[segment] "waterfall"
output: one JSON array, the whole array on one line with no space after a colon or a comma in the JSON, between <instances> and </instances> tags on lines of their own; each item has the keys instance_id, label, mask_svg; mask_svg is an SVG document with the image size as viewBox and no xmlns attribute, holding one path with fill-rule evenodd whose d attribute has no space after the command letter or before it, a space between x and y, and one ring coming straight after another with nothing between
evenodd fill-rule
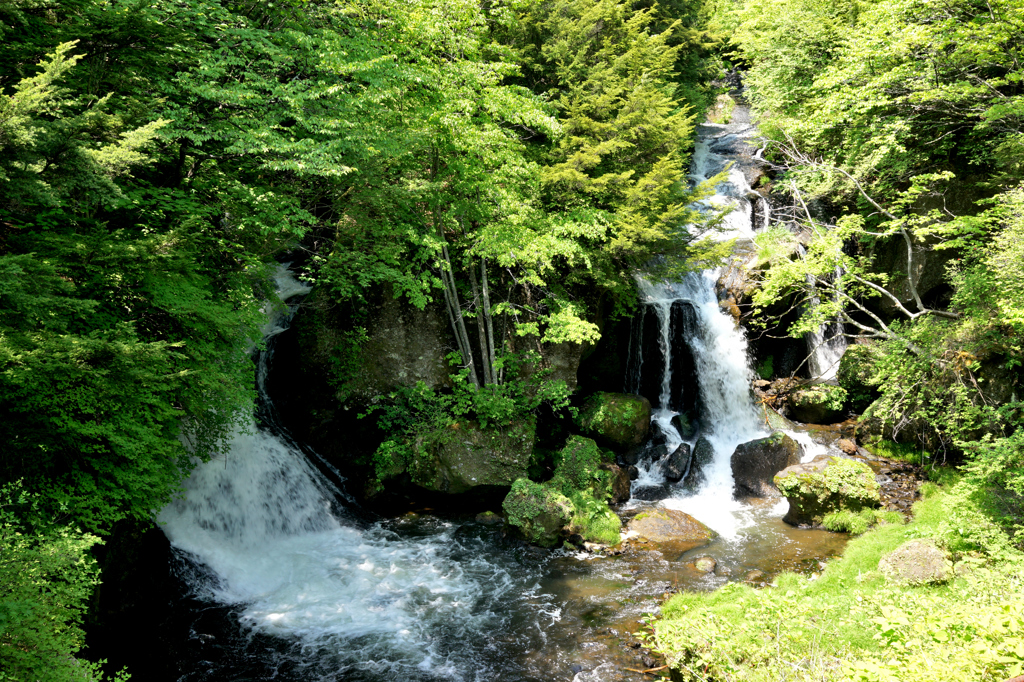
<instances>
[{"instance_id":1,"label":"waterfall","mask_svg":"<svg viewBox=\"0 0 1024 682\"><path fill-rule=\"evenodd\" d=\"M181 576L195 595L203 599L236 607L239 622L254 633L274 635L296 643L298 666L308 657L326 670L303 679L331 678L336 671L359 671L373 679L463 680L463 671L483 672L488 666L463 645L468 632L503 628L508 608L495 603L512 591L509 567L468 555L453 535L458 526L438 522L430 533L399 538L383 524L361 524L338 503L344 497L274 425L265 421L236 432L226 453L198 465L184 483L184 494L161 511L157 519L175 551L200 569ZM268 305L265 332L268 348L259 359L258 388L263 410L270 408L264 384L274 336L285 330L292 310ZM283 269L274 277L282 300L308 290Z\"/></svg>"},{"instance_id":2,"label":"waterfall","mask_svg":"<svg viewBox=\"0 0 1024 682\"><path fill-rule=\"evenodd\" d=\"M842 324L838 322L823 325L819 331L806 333L805 338L809 354L808 361L811 378L826 381L836 379L839 363L847 347L847 342Z\"/></svg>"}]
</instances>

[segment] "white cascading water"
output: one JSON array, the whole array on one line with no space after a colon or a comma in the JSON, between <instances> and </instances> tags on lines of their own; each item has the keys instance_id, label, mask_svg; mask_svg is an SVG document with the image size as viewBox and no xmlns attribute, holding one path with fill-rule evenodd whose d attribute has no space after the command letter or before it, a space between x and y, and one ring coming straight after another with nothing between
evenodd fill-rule
<instances>
[{"instance_id":1,"label":"white cascading water","mask_svg":"<svg viewBox=\"0 0 1024 682\"><path fill-rule=\"evenodd\" d=\"M630 357L627 390L638 390L642 368L662 372L662 393L652 419L668 437L667 450L671 452L684 441L670 421L676 413L669 409L672 365L669 311L674 301L687 301L695 307L700 331L687 339L695 360L703 410L701 434L713 445L715 456L704 472L707 481L694 493L675 487L671 496L661 502L664 506L687 512L729 539L737 538L739 531L752 523L749 506L733 499L734 483L730 458L737 445L769 434L753 405L750 393L751 372L748 364L746 338L734 319L721 309L714 289L718 271L691 274L679 283L655 283L638 278L642 300L656 311L660 327L658 340L663 362L661 368L643 368L639 358ZM761 229L769 225L770 211L767 201L752 191L741 169L734 165L716 189L716 194L703 201L710 208L730 210L716 239L752 239L752 198L763 203ZM703 124L695 147L690 178L699 183L723 171L730 159L714 151L756 134L754 127ZM810 359L833 377L839 359L830 355L843 352L834 336L816 347L816 355ZM662 461L638 463L639 475L632 489L662 486L665 482ZM828 451L803 432L786 431L803 446L805 462ZM784 501L773 511L781 516L787 507Z\"/></svg>"},{"instance_id":2,"label":"white cascading water","mask_svg":"<svg viewBox=\"0 0 1024 682\"><path fill-rule=\"evenodd\" d=\"M807 333L805 337L809 354L808 361L811 378L822 381L830 381L836 378L840 361L847 347L847 343L842 324L834 323L823 325L819 331Z\"/></svg>"},{"instance_id":3,"label":"white cascading water","mask_svg":"<svg viewBox=\"0 0 1024 682\"><path fill-rule=\"evenodd\" d=\"M355 668L381 679L464 679L459 671L469 668L459 657L470 655L440 643L439 631L455 631L448 641L470 632L498 628L503 617L487 600L508 590L510 575L504 568L479 558L454 556L451 524L428 537L397 538L380 525L360 529L331 509L340 492L310 464L306 456L274 432L254 425L233 437L228 453L198 465L184 484L185 494L162 510L157 518L173 547L209 570L189 577L190 587L201 598L239 607L239 621L253 631L299 641L301 648L345 653L336 666ZM309 291L282 268L275 277L282 300ZM284 331L290 310L268 308L269 320L264 330L268 338ZM265 403L266 367L259 368L257 385Z\"/></svg>"},{"instance_id":4,"label":"white cascading water","mask_svg":"<svg viewBox=\"0 0 1024 682\"><path fill-rule=\"evenodd\" d=\"M730 461L731 454L738 444L766 435L750 399L750 370L747 363L746 340L734 320L720 309L714 289L716 272L690 274L680 283L653 283L643 279L637 280L645 302L658 308L669 307L673 301L687 301L694 307L699 323L699 332L688 339L695 361L704 416L702 434L714 446L715 456L710 466L704 470L707 482L694 495L679 494L663 501L665 506L686 511L726 537L732 537L748 520L743 516L747 507L733 500L733 479ZM684 441L670 422L675 412L663 407L655 411L652 418L669 437L668 448L670 452ZM633 487L661 485L664 481L660 462L640 467L640 475ZM671 356L662 367L663 385L671 385ZM660 402L663 406L670 404L666 394Z\"/></svg>"}]
</instances>

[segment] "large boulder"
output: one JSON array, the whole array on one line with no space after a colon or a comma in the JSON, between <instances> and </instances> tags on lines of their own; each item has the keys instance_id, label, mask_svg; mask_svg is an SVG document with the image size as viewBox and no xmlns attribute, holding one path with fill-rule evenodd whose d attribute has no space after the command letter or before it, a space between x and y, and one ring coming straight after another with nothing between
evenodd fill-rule
<instances>
[{"instance_id":1,"label":"large boulder","mask_svg":"<svg viewBox=\"0 0 1024 682\"><path fill-rule=\"evenodd\" d=\"M701 437L694 446L691 458L690 467L683 482L686 489L691 490L695 490L707 481L707 476L706 472L714 460L715 451L713 446L707 438Z\"/></svg>"},{"instance_id":2,"label":"large boulder","mask_svg":"<svg viewBox=\"0 0 1024 682\"><path fill-rule=\"evenodd\" d=\"M682 442L673 452L669 457L663 466L663 470L668 481L675 483L682 479L687 470L691 457L691 447L687 444Z\"/></svg>"},{"instance_id":3,"label":"large boulder","mask_svg":"<svg viewBox=\"0 0 1024 682\"><path fill-rule=\"evenodd\" d=\"M659 508L637 514L627 525L627 533L656 544L681 552L707 544L716 536L715 532L691 516L678 510Z\"/></svg>"},{"instance_id":4,"label":"large boulder","mask_svg":"<svg viewBox=\"0 0 1024 682\"><path fill-rule=\"evenodd\" d=\"M513 483L511 489L502 506L509 524L516 527L529 542L544 547L552 547L561 540L564 528L571 522L574 511L573 505L568 498L556 489L521 478Z\"/></svg>"},{"instance_id":5,"label":"large boulder","mask_svg":"<svg viewBox=\"0 0 1024 682\"><path fill-rule=\"evenodd\" d=\"M891 552L882 557L879 563L879 571L891 582L903 585L917 585L942 583L947 581L954 575L953 567L946 553L939 549L932 540L927 538L910 540Z\"/></svg>"},{"instance_id":6,"label":"large boulder","mask_svg":"<svg viewBox=\"0 0 1024 682\"><path fill-rule=\"evenodd\" d=\"M819 424L833 423L842 419L847 395L846 390L839 386L828 384L818 384L791 393L787 398L790 416L795 420L802 423Z\"/></svg>"},{"instance_id":7,"label":"large boulder","mask_svg":"<svg viewBox=\"0 0 1024 682\"><path fill-rule=\"evenodd\" d=\"M601 451L592 439L573 435L555 458L556 466L552 480L541 484L522 479L516 480L503 505L509 523L519 528L528 541L543 546L551 546L560 538L579 536L582 540L612 545L618 543L622 522L608 505L608 500L623 496L622 486L628 499L629 484L628 475L614 465L603 461Z\"/></svg>"},{"instance_id":8,"label":"large boulder","mask_svg":"<svg viewBox=\"0 0 1024 682\"><path fill-rule=\"evenodd\" d=\"M803 453L802 446L783 432L774 432L770 436L740 444L731 456L731 465L734 478L734 494L736 498L749 497L769 498L781 496L773 481L775 474L792 465L799 464Z\"/></svg>"},{"instance_id":9,"label":"large boulder","mask_svg":"<svg viewBox=\"0 0 1024 682\"><path fill-rule=\"evenodd\" d=\"M413 447L416 453L408 467L414 483L430 491L454 494L466 492L481 486L510 486L516 480L526 476L535 441L535 423L530 419L506 427L484 429L470 421L459 422L419 437Z\"/></svg>"},{"instance_id":10,"label":"large boulder","mask_svg":"<svg viewBox=\"0 0 1024 682\"><path fill-rule=\"evenodd\" d=\"M611 478L609 492L610 490L609 503L614 504L618 504L628 501L631 496L631 484L629 471L620 467L613 463L602 462L600 466L601 470L609 472Z\"/></svg>"},{"instance_id":11,"label":"large boulder","mask_svg":"<svg viewBox=\"0 0 1024 682\"><path fill-rule=\"evenodd\" d=\"M577 419L577 423L585 435L590 436L600 443L617 450L628 450L636 448L642 444L650 431L651 405L647 399L640 396L615 393L599 392L590 397L584 404Z\"/></svg>"},{"instance_id":12,"label":"large boulder","mask_svg":"<svg viewBox=\"0 0 1024 682\"><path fill-rule=\"evenodd\" d=\"M825 515L840 510L857 512L865 508L874 508L880 506L879 486L873 472L867 464L854 460L824 455L816 458L811 462L789 466L774 477L775 486L789 500L789 510L783 520L792 525L809 525L820 526Z\"/></svg>"}]
</instances>

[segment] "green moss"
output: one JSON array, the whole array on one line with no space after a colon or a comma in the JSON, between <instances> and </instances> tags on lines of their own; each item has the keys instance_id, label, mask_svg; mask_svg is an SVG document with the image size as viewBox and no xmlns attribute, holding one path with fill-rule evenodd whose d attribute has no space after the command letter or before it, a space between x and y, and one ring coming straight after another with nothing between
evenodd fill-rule
<instances>
[{"instance_id":1,"label":"green moss","mask_svg":"<svg viewBox=\"0 0 1024 682\"><path fill-rule=\"evenodd\" d=\"M870 508L866 508L856 512L851 510L843 509L823 515L821 525L828 530L835 532L847 532L853 535L858 535L862 534L872 527L879 524L903 524L903 516L897 511L883 511Z\"/></svg>"},{"instance_id":2,"label":"green moss","mask_svg":"<svg viewBox=\"0 0 1024 682\"><path fill-rule=\"evenodd\" d=\"M522 479L515 481L503 507L511 524L521 529L529 541L550 547L557 536L580 535L584 540L609 544L618 544L621 521L607 504L611 489L612 480L611 473L600 469L601 451L593 440L573 435L555 457L556 466L553 478L542 484ZM560 513L560 522L557 528L550 527Z\"/></svg>"},{"instance_id":3,"label":"green moss","mask_svg":"<svg viewBox=\"0 0 1024 682\"><path fill-rule=\"evenodd\" d=\"M879 486L870 467L859 461L837 457L832 457L828 466L818 472L776 477L775 483L784 496L789 497L816 495L820 498L829 494L841 494L845 497L857 499L866 502L873 501L877 502L879 498Z\"/></svg>"},{"instance_id":4,"label":"green moss","mask_svg":"<svg viewBox=\"0 0 1024 682\"><path fill-rule=\"evenodd\" d=\"M988 555L962 554L956 559L966 565L986 566L963 572L949 585L894 589L879 572L879 559L913 538L936 537L951 550L958 534L980 525L967 517L979 511L970 500L947 492L939 492L915 505L915 517L910 524L883 524L850 541L841 559L830 562L816 581L794 574L782 574L773 581L774 587L759 590L742 584L731 584L712 593L679 593L662 606L663 618L654 625L656 644L683 679L742 680L764 682L779 680L927 680L939 675L943 680L1002 680L1012 675L1024 658L1014 649L1021 640L1018 626L1005 627L1010 621L1019 622L1024 610L1024 557L1004 548ZM693 677L683 666L701 673ZM1003 623L992 627L982 623Z\"/></svg>"},{"instance_id":5,"label":"green moss","mask_svg":"<svg viewBox=\"0 0 1024 682\"><path fill-rule=\"evenodd\" d=\"M593 395L586 401L577 418L576 422L583 432L615 447L630 447L639 444L647 430L650 417L650 404L639 396L601 392Z\"/></svg>"}]
</instances>

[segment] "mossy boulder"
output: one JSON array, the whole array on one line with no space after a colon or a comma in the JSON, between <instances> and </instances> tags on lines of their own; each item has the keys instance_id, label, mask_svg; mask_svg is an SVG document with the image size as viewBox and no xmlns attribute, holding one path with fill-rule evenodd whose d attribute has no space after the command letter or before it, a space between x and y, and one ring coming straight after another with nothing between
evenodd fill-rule
<instances>
[{"instance_id":1,"label":"mossy boulder","mask_svg":"<svg viewBox=\"0 0 1024 682\"><path fill-rule=\"evenodd\" d=\"M839 385L847 391L847 406L854 411L859 413L864 411L879 395L874 377L874 368L880 357L881 351L876 344L856 344L849 347L841 358L836 377Z\"/></svg>"},{"instance_id":2,"label":"mossy boulder","mask_svg":"<svg viewBox=\"0 0 1024 682\"><path fill-rule=\"evenodd\" d=\"M430 491L454 494L463 493L482 486L511 486L514 481L527 475L535 440L535 422L531 419L500 428L483 428L471 421L457 422L417 438L413 447L414 454L408 469L414 483Z\"/></svg>"},{"instance_id":3,"label":"mossy boulder","mask_svg":"<svg viewBox=\"0 0 1024 682\"><path fill-rule=\"evenodd\" d=\"M693 517L681 511L663 508L658 508L637 514L627 525L627 531L642 539L681 553L693 548L706 545L716 536L715 532Z\"/></svg>"},{"instance_id":4,"label":"mossy boulder","mask_svg":"<svg viewBox=\"0 0 1024 682\"><path fill-rule=\"evenodd\" d=\"M825 455L816 458L812 462L790 466L777 474L774 478L775 487L789 500L789 510L783 520L792 525L806 525L821 526L823 517L827 514L843 510L854 512L867 508L875 508L880 506L879 486L869 466L861 461Z\"/></svg>"},{"instance_id":5,"label":"mossy boulder","mask_svg":"<svg viewBox=\"0 0 1024 682\"><path fill-rule=\"evenodd\" d=\"M551 546L555 542L552 538L562 539L577 535L584 540L611 545L618 544L621 521L608 505L608 500L614 498L618 484L620 496L623 483L628 493L628 475L602 459L602 452L593 439L573 435L555 458L556 465L553 478L544 484L533 483L525 479L517 480L503 504L509 523L519 528L528 541L543 546Z\"/></svg>"},{"instance_id":6,"label":"mossy boulder","mask_svg":"<svg viewBox=\"0 0 1024 682\"><path fill-rule=\"evenodd\" d=\"M574 509L569 499L551 486L544 485L521 478L513 483L510 491L502 505L508 523L519 529L528 542L544 547L553 547L561 542L565 529L572 520Z\"/></svg>"},{"instance_id":7,"label":"mossy boulder","mask_svg":"<svg viewBox=\"0 0 1024 682\"><path fill-rule=\"evenodd\" d=\"M800 463L803 453L802 446L783 432L777 431L767 437L740 444L731 456L731 464L734 480L734 494L736 498L751 497L766 498L779 497L780 493L773 481L775 474L789 467Z\"/></svg>"},{"instance_id":8,"label":"mossy boulder","mask_svg":"<svg viewBox=\"0 0 1024 682\"><path fill-rule=\"evenodd\" d=\"M600 443L616 450L628 450L640 446L647 437L650 430L651 406L648 400L640 396L615 393L599 392L587 399L579 413L577 424L584 434L593 438Z\"/></svg>"},{"instance_id":9,"label":"mossy boulder","mask_svg":"<svg viewBox=\"0 0 1024 682\"><path fill-rule=\"evenodd\" d=\"M892 552L882 557L879 563L879 569L888 581L902 585L914 585L945 583L953 577L954 571L948 555L936 546L933 540L925 538L908 541Z\"/></svg>"},{"instance_id":10,"label":"mossy boulder","mask_svg":"<svg viewBox=\"0 0 1024 682\"><path fill-rule=\"evenodd\" d=\"M840 386L828 384L818 384L793 392L788 396L787 401L791 417L798 422L814 424L822 424L833 423L840 420L844 414L844 408L847 396L846 390Z\"/></svg>"}]
</instances>

